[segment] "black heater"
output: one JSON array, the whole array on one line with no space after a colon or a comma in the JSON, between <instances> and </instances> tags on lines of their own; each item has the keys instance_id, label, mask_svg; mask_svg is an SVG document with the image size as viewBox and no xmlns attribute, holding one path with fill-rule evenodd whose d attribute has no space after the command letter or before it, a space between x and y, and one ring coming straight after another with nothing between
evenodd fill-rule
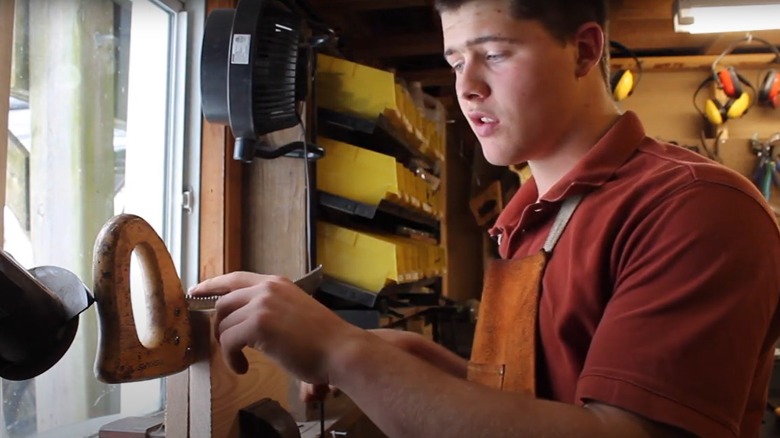
<instances>
[{"instance_id":1,"label":"black heater","mask_svg":"<svg viewBox=\"0 0 780 438\"><path fill-rule=\"evenodd\" d=\"M201 58L201 92L203 113L208 122L229 125L235 138L234 159L249 163L256 157L269 159L311 148L308 153L316 153L317 147L300 141L274 148L258 139L265 134L303 124L297 110L298 101L306 99L306 79L309 75L308 60L299 59L301 34L303 19L283 3L275 0L241 0L235 9L217 9L211 12L206 20Z\"/></svg>"}]
</instances>

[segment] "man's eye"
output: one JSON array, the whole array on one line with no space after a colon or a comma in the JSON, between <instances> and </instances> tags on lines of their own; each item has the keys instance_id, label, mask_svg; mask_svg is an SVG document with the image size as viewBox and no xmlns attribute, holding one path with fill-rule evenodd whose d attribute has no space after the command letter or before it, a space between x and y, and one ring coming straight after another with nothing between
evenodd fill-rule
<instances>
[{"instance_id":1,"label":"man's eye","mask_svg":"<svg viewBox=\"0 0 780 438\"><path fill-rule=\"evenodd\" d=\"M460 62L453 64L452 67L451 67L454 72L458 72L462 71L464 63Z\"/></svg>"},{"instance_id":2,"label":"man's eye","mask_svg":"<svg viewBox=\"0 0 780 438\"><path fill-rule=\"evenodd\" d=\"M503 59L504 58L504 54L490 53L486 55L486 59L489 61L498 61Z\"/></svg>"}]
</instances>

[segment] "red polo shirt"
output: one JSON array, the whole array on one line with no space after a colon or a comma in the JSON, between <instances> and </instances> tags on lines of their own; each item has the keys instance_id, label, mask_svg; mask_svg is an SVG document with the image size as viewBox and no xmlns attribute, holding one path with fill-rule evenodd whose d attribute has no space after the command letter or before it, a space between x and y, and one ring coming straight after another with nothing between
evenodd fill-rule
<instances>
[{"instance_id":1,"label":"red polo shirt","mask_svg":"<svg viewBox=\"0 0 780 438\"><path fill-rule=\"evenodd\" d=\"M544 277L539 316L542 358L538 373L539 396L568 403L602 402L707 437L734 436L757 436L764 409L775 341L780 331L777 312L780 293L780 237L775 219L757 189L745 177L685 149L648 138L635 114L627 112L574 168L537 202L537 189L533 180L525 183L504 210L491 233L502 234L500 252L503 257L522 257L540 251L563 198L574 193L586 193L550 258Z\"/></svg>"}]
</instances>

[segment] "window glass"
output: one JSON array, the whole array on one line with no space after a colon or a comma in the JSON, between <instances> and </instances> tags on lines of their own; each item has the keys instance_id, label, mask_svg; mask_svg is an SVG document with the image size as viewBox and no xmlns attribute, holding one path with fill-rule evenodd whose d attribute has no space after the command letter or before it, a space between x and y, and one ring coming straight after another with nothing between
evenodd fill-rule
<instances>
[{"instance_id":1,"label":"window glass","mask_svg":"<svg viewBox=\"0 0 780 438\"><path fill-rule=\"evenodd\" d=\"M92 256L94 241L102 225L115 214L125 212L139 215L152 225L169 245L178 228L170 223L172 204L165 188L172 186L172 161L182 146L176 142L174 108L177 72L174 58L177 51L177 1L105 0L76 1L15 0L14 14L6 195L3 213L4 249L26 268L52 264L72 271L92 290ZM163 408L164 379L121 385L107 385L95 380L93 368L98 333L96 310L94 305L81 315L76 338L64 357L51 369L30 381L1 381L0 437L55 436L90 436L101 424L122 416L143 415ZM131 265L134 308L144 305L139 267ZM144 312L136 309L137 326L144 326ZM178 255L180 248L169 248Z\"/></svg>"}]
</instances>

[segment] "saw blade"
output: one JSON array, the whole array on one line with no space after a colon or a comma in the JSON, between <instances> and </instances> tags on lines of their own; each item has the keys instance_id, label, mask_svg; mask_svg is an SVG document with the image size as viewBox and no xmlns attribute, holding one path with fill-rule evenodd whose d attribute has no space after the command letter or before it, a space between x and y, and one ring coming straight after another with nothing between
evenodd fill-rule
<instances>
[{"instance_id":1,"label":"saw blade","mask_svg":"<svg viewBox=\"0 0 780 438\"><path fill-rule=\"evenodd\" d=\"M322 281L323 276L322 271L322 265L318 265L316 268L300 278L294 281L296 285L309 295L313 295L319 287ZM185 297L190 311L206 311L214 309L218 300L222 295L195 296L187 294Z\"/></svg>"}]
</instances>

